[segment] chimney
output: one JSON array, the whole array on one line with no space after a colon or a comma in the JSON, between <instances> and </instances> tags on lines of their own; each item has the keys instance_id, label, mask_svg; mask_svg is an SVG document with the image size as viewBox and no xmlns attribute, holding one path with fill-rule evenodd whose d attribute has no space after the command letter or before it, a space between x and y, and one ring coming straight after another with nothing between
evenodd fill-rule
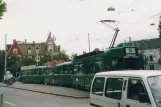
<instances>
[{"instance_id":1,"label":"chimney","mask_svg":"<svg viewBox=\"0 0 161 107\"><path fill-rule=\"evenodd\" d=\"M13 43L16 42L16 39L13 39Z\"/></svg>"},{"instance_id":2,"label":"chimney","mask_svg":"<svg viewBox=\"0 0 161 107\"><path fill-rule=\"evenodd\" d=\"M35 41L33 41L33 44L35 44Z\"/></svg>"},{"instance_id":3,"label":"chimney","mask_svg":"<svg viewBox=\"0 0 161 107\"><path fill-rule=\"evenodd\" d=\"M131 42L131 37L129 37L129 42Z\"/></svg>"},{"instance_id":4,"label":"chimney","mask_svg":"<svg viewBox=\"0 0 161 107\"><path fill-rule=\"evenodd\" d=\"M27 43L27 39L25 39L25 43Z\"/></svg>"}]
</instances>

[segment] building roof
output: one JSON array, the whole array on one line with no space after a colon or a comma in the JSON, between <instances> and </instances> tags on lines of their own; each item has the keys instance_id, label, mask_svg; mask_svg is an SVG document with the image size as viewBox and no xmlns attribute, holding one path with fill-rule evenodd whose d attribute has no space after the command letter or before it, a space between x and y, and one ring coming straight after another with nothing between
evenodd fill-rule
<instances>
[{"instance_id":1,"label":"building roof","mask_svg":"<svg viewBox=\"0 0 161 107\"><path fill-rule=\"evenodd\" d=\"M21 49L17 43L15 39L13 42L13 45L11 46L10 47L8 51L7 50L7 55L10 55L8 54L13 53L13 49L16 48L17 50L18 55L23 55L21 57L22 59L24 55Z\"/></svg>"},{"instance_id":2,"label":"building roof","mask_svg":"<svg viewBox=\"0 0 161 107\"><path fill-rule=\"evenodd\" d=\"M50 42L53 42L51 43L55 44L54 40L51 36L51 32L50 31L47 39L46 44Z\"/></svg>"},{"instance_id":3,"label":"building roof","mask_svg":"<svg viewBox=\"0 0 161 107\"><path fill-rule=\"evenodd\" d=\"M55 65L58 66L68 65L72 64L72 61L67 61L69 62L65 62L60 64Z\"/></svg>"},{"instance_id":4,"label":"building roof","mask_svg":"<svg viewBox=\"0 0 161 107\"><path fill-rule=\"evenodd\" d=\"M144 78L151 76L155 76L160 75L161 77L161 70L152 70L154 71L148 70L123 70L121 71L110 71L97 73L96 76L110 76L108 75L117 76L128 76L132 77L130 76L139 77L146 77Z\"/></svg>"},{"instance_id":5,"label":"building roof","mask_svg":"<svg viewBox=\"0 0 161 107\"><path fill-rule=\"evenodd\" d=\"M152 49L161 48L161 38L154 38L152 39L148 39L136 41L131 41L134 42L137 44L137 45L139 49Z\"/></svg>"}]
</instances>

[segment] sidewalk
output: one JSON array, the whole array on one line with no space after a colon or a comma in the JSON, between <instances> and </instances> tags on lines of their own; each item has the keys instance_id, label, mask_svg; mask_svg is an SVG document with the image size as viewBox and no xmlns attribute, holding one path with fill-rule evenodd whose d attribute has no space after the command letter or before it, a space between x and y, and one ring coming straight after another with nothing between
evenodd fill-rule
<instances>
[{"instance_id":1,"label":"sidewalk","mask_svg":"<svg viewBox=\"0 0 161 107\"><path fill-rule=\"evenodd\" d=\"M12 88L24 90L36 92L47 94L50 94L55 95L69 97L82 99L80 98L89 98L89 92L85 92L80 90L76 90L71 88L62 87L54 86L45 85L33 84L28 84L17 83L13 84L13 86L9 86L8 88ZM0 83L0 87L6 87L6 84Z\"/></svg>"}]
</instances>

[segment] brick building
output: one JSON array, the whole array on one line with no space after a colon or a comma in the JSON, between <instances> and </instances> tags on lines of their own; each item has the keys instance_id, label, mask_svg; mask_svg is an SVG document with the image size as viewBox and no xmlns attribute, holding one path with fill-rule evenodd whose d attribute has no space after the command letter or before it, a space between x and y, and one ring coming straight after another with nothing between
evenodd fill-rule
<instances>
[{"instance_id":1,"label":"brick building","mask_svg":"<svg viewBox=\"0 0 161 107\"><path fill-rule=\"evenodd\" d=\"M13 44L8 44L7 47L7 54L8 56L12 55L16 55L20 56L21 59L25 58L29 58L34 59L38 61L40 61L40 58L44 57L45 54L52 54L56 53L60 51L60 46L57 46L54 41L55 41L54 36L52 39L51 33L50 31L47 39L46 42L44 42L38 43L34 41L30 43L31 42L27 42L27 40L23 41L19 41L13 40Z\"/></svg>"}]
</instances>

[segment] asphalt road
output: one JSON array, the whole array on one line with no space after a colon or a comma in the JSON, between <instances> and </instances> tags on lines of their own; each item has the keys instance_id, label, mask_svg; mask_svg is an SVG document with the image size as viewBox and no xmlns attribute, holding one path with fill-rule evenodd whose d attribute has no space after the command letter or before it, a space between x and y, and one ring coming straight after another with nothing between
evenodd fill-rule
<instances>
[{"instance_id":1,"label":"asphalt road","mask_svg":"<svg viewBox=\"0 0 161 107\"><path fill-rule=\"evenodd\" d=\"M3 91L4 93L4 104L3 102L4 106L2 107L90 107L89 103L89 99L77 99L65 97L50 95L44 94L33 92L21 90L15 89L10 88L0 87L0 91Z\"/></svg>"}]
</instances>

